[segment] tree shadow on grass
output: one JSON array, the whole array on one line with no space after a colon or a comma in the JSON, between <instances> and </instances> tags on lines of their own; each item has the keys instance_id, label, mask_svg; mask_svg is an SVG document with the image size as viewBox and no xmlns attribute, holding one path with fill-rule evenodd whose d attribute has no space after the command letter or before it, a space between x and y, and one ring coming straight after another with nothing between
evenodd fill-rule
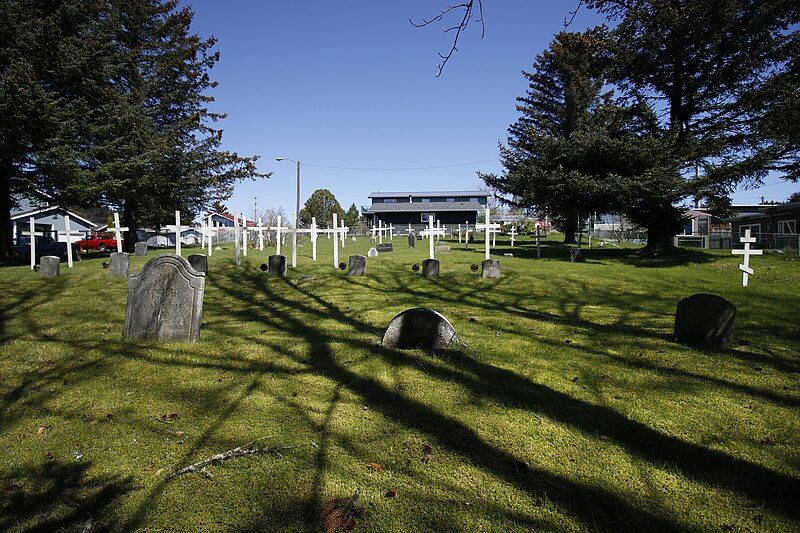
<instances>
[{"instance_id":1,"label":"tree shadow on grass","mask_svg":"<svg viewBox=\"0 0 800 533\"><path fill-rule=\"evenodd\" d=\"M131 478L111 475L90 475L91 462L86 461L71 463L53 460L36 466L0 471L0 486L5 487L5 493L0 502L0 530L6 531L16 528L32 531L78 530L97 529L115 530L117 521L111 509L119 498L134 489Z\"/></svg>"},{"instance_id":2,"label":"tree shadow on grass","mask_svg":"<svg viewBox=\"0 0 800 533\"><path fill-rule=\"evenodd\" d=\"M250 300L248 293L254 286L264 290L273 305L270 309L256 306L240 307L239 319L272 323L277 320L314 346L308 365L363 398L365 402L392 420L416 431L421 431L477 467L521 488L536 498L546 497L555 501L588 527L596 527L598 505L605 512L604 523L609 526L632 525L672 529L680 527L666 518L637 507L605 489L587 486L540 469L526 468L521 474L517 466L521 462L512 453L491 446L474 430L460 422L387 388L372 378L360 375L337 362L328 333L312 325L328 317L351 327L360 335L336 337L335 343L346 342L355 350L383 358L392 366L413 366L442 381L455 381L470 387L475 395L498 401L507 407L522 408L578 429L588 435L607 435L630 454L656 465L672 464L689 478L705 483L729 488L744 496L760 501L777 513L794 518L800 516L794 503L800 491L800 481L758 465L659 432L606 407L585 402L531 381L514 373L482 362L462 351L455 354L458 369L442 367L412 353L386 349L362 338L373 334L375 327L345 314L338 306L298 284L282 280L267 281L258 275L242 271L231 274L224 287L228 294L242 301ZM280 308L291 310L277 318Z\"/></svg>"},{"instance_id":3,"label":"tree shadow on grass","mask_svg":"<svg viewBox=\"0 0 800 533\"><path fill-rule=\"evenodd\" d=\"M723 256L712 254L706 251L688 248L674 248L656 255L642 254L641 249L629 248L594 247L590 249L584 248L588 263L602 263L606 261L610 261L622 263L636 267L649 268L661 268L694 264L702 264L714 262L723 259ZM541 245L541 258L569 260L571 250L576 249L575 245L566 245L559 243L548 242ZM535 259L537 256L535 244L524 243L518 246L493 250L493 254L501 256L505 252L513 252L515 258Z\"/></svg>"}]
</instances>

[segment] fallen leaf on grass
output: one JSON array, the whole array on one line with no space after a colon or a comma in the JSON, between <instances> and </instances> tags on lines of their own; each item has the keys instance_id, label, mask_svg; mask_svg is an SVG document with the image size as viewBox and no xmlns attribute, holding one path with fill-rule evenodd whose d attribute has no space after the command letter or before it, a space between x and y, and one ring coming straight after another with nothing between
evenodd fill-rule
<instances>
[{"instance_id":1,"label":"fallen leaf on grass","mask_svg":"<svg viewBox=\"0 0 800 533\"><path fill-rule=\"evenodd\" d=\"M114 415L111 413L107 413L105 416L106 420L109 422L111 422L113 419Z\"/></svg>"},{"instance_id":2,"label":"fallen leaf on grass","mask_svg":"<svg viewBox=\"0 0 800 533\"><path fill-rule=\"evenodd\" d=\"M385 493L385 497L389 498L390 499L394 499L397 497L397 493L396 490L392 489Z\"/></svg>"},{"instance_id":3,"label":"fallen leaf on grass","mask_svg":"<svg viewBox=\"0 0 800 533\"><path fill-rule=\"evenodd\" d=\"M432 446L426 444L422 446L422 450L424 454L432 454L433 450Z\"/></svg>"},{"instance_id":4,"label":"fallen leaf on grass","mask_svg":"<svg viewBox=\"0 0 800 533\"><path fill-rule=\"evenodd\" d=\"M6 485L4 489L4 494L7 494L6 495L21 491L23 487L20 484L16 483L11 483L7 485Z\"/></svg>"},{"instance_id":5,"label":"fallen leaf on grass","mask_svg":"<svg viewBox=\"0 0 800 533\"><path fill-rule=\"evenodd\" d=\"M338 498L330 500L324 503L320 513L323 520L323 530L327 533L335 533L341 531L350 531L355 527L356 521L356 517L361 517L364 511L363 506L359 500L359 491L356 491L353 496L346 498Z\"/></svg>"},{"instance_id":6,"label":"fallen leaf on grass","mask_svg":"<svg viewBox=\"0 0 800 533\"><path fill-rule=\"evenodd\" d=\"M48 460L53 460L54 458L54 453L51 451L47 451L45 455Z\"/></svg>"},{"instance_id":7,"label":"fallen leaf on grass","mask_svg":"<svg viewBox=\"0 0 800 533\"><path fill-rule=\"evenodd\" d=\"M610 437L606 435L601 435L600 438L600 440L604 442L608 442L612 440L611 437Z\"/></svg>"},{"instance_id":8,"label":"fallen leaf on grass","mask_svg":"<svg viewBox=\"0 0 800 533\"><path fill-rule=\"evenodd\" d=\"M377 463L370 463L366 465L369 469L375 472L382 472L384 469L382 465Z\"/></svg>"},{"instance_id":9,"label":"fallen leaf on grass","mask_svg":"<svg viewBox=\"0 0 800 533\"><path fill-rule=\"evenodd\" d=\"M768 436L763 438L759 441L763 444L768 445L774 445L775 443L775 441L770 437Z\"/></svg>"},{"instance_id":10,"label":"fallen leaf on grass","mask_svg":"<svg viewBox=\"0 0 800 533\"><path fill-rule=\"evenodd\" d=\"M425 463L429 463L432 459L432 454L425 454L422 459L423 462Z\"/></svg>"},{"instance_id":11,"label":"fallen leaf on grass","mask_svg":"<svg viewBox=\"0 0 800 533\"><path fill-rule=\"evenodd\" d=\"M46 427L44 426L40 426L37 431L37 435L44 435L46 432Z\"/></svg>"}]
</instances>

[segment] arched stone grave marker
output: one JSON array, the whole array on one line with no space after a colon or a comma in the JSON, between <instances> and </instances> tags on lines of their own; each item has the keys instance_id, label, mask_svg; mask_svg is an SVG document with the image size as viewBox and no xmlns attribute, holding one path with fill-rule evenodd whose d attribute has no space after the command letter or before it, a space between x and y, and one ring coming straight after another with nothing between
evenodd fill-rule
<instances>
[{"instance_id":1,"label":"arched stone grave marker","mask_svg":"<svg viewBox=\"0 0 800 533\"><path fill-rule=\"evenodd\" d=\"M451 324L443 315L429 308L413 308L402 312L393 318L386 330L382 340L382 345L390 348L407 349L419 348L431 350L447 348L453 341L459 341L456 331Z\"/></svg>"},{"instance_id":2,"label":"arched stone grave marker","mask_svg":"<svg viewBox=\"0 0 800 533\"><path fill-rule=\"evenodd\" d=\"M149 261L141 271L130 276L128 284L128 301L123 338L128 339L168 341L197 341L200 335L205 281L205 275L195 270L186 259L174 254L162 254Z\"/></svg>"}]
</instances>

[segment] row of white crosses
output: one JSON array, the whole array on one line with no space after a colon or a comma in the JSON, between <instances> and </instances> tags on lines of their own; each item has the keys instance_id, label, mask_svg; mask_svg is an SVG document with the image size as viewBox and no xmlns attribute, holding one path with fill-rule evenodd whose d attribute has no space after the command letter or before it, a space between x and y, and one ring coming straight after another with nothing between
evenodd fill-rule
<instances>
[{"instance_id":1,"label":"row of white crosses","mask_svg":"<svg viewBox=\"0 0 800 533\"><path fill-rule=\"evenodd\" d=\"M388 237L391 241L394 237L394 229L393 224L387 225L389 226L384 225L382 220L378 220L378 226L372 226L371 230L373 239L377 236L379 244L382 244L384 237ZM410 230L410 224L409 227Z\"/></svg>"},{"instance_id":2,"label":"row of white crosses","mask_svg":"<svg viewBox=\"0 0 800 533\"><path fill-rule=\"evenodd\" d=\"M495 247L495 240L497 232L500 230L500 224L490 222L490 209L486 206L485 213L485 220L484 224L475 224L475 230L485 230L485 259L490 259L490 232L492 236L492 241L491 245Z\"/></svg>"}]
</instances>

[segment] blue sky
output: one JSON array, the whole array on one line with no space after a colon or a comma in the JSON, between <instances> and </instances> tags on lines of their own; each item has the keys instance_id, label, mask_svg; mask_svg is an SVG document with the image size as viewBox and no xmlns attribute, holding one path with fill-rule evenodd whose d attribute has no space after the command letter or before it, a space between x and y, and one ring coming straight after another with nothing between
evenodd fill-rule
<instances>
[{"instance_id":1,"label":"blue sky","mask_svg":"<svg viewBox=\"0 0 800 533\"><path fill-rule=\"evenodd\" d=\"M403 2L342 0L333 2L302 0L291 1L189 0L195 12L193 29L201 35L217 37L221 59L211 75L220 85L213 91L216 101L212 108L229 114L223 123L225 147L245 155L260 154L259 169L275 172L271 180L239 183L227 206L250 213L256 198L260 209L281 206L292 213L295 199L295 167L291 162L275 162L278 155L317 165L386 169L460 164L497 158L497 142L505 139L507 126L516 118L515 99L527 89L521 74L561 28L575 1L485 0L486 33L482 41L478 24L467 31L441 77L434 77L439 51L445 51L452 42L439 26L416 30L407 20L433 16L445 0L407 0ZM379 190L457 190L481 187L475 171L500 172L497 160L473 165L414 171L352 171L303 166L301 203L317 188L330 188L345 209L351 204L368 205L367 194ZM784 183L734 194L734 202L754 202L762 195L780 201L798 187ZM579 30L602 22L595 14L582 7L570 29ZM767 185L779 181L775 178L767 178Z\"/></svg>"}]
</instances>

